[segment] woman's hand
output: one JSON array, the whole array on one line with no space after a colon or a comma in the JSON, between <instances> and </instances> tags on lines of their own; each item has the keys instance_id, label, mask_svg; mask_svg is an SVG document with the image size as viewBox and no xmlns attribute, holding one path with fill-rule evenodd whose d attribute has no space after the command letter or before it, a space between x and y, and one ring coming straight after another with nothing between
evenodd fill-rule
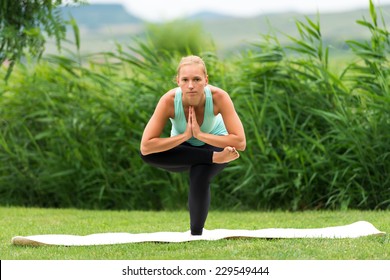
<instances>
[{"instance_id":1,"label":"woman's hand","mask_svg":"<svg viewBox=\"0 0 390 280\"><path fill-rule=\"evenodd\" d=\"M190 139L193 135L192 129L192 125L191 110L191 106L189 110L188 120L187 124L186 129L184 132L184 133L186 140Z\"/></svg>"},{"instance_id":2,"label":"woman's hand","mask_svg":"<svg viewBox=\"0 0 390 280\"><path fill-rule=\"evenodd\" d=\"M193 106L190 106L189 108L189 112L188 123L191 127L192 136L196 138L198 138L198 136L201 132L200 127L198 123L196 118L196 114L194 109Z\"/></svg>"}]
</instances>

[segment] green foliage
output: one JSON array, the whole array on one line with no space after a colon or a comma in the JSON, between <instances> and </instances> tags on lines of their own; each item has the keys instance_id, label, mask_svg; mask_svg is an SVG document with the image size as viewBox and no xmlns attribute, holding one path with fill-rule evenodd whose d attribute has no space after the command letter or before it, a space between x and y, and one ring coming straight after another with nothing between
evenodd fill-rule
<instances>
[{"instance_id":1,"label":"green foliage","mask_svg":"<svg viewBox=\"0 0 390 280\"><path fill-rule=\"evenodd\" d=\"M352 62L339 77L329 69L329 50L323 45L319 24L307 19L307 23L297 22L300 38L291 38L295 44L290 46L288 55L284 53L277 41L267 36L265 42L257 45L255 49L243 56L244 63L242 85L236 90L247 96L238 111L242 113L248 138L248 148L242 156L246 163L243 170L247 170L245 184L232 188L238 195L247 197L246 204L255 207L299 209L318 208L388 208L390 195L389 190L389 141L389 104L388 92L389 70L388 55L384 55L389 46L388 32L370 27L373 37L372 42L353 42L354 52L363 59L364 64ZM373 46L369 53L366 46ZM363 91L357 88L368 89Z\"/></svg>"},{"instance_id":2,"label":"green foliage","mask_svg":"<svg viewBox=\"0 0 390 280\"><path fill-rule=\"evenodd\" d=\"M370 8L371 18L357 21L358 25L370 31L373 36L367 42L348 41L353 59L332 67L332 50L324 43L319 20L307 19L296 22L299 36L290 38L291 44L285 49L273 35L265 36L249 50L224 62L205 44L198 45L199 49L190 49L185 43L183 49L172 49L150 36L148 40L138 40L126 46L118 44L116 51L86 58L78 52L67 56L50 56L36 65L29 63L19 65L11 79L0 87L0 204L9 205L111 209L185 209L188 184L187 174L171 174L146 165L139 159L139 144L143 129L161 95L177 85L173 82L180 57L191 52L205 57L211 83L222 87L230 93L244 125L247 138L247 149L212 182L212 207L224 209L285 209L292 210L315 209L390 209L390 152L389 47L389 33L371 2ZM77 27L74 23L77 49L80 43ZM182 37L179 33L170 41L179 42Z\"/></svg>"},{"instance_id":3,"label":"green foliage","mask_svg":"<svg viewBox=\"0 0 390 280\"><path fill-rule=\"evenodd\" d=\"M45 35L49 37L55 37L58 48L60 45L60 41L64 39L66 31L65 24L57 7L62 4L63 0L28 0L22 1L6 0L2 0L0 5L0 66L6 61L10 63L5 78L8 78L15 64L24 54L26 50L34 56L40 57L44 51L45 39ZM74 4L81 1L73 0Z\"/></svg>"},{"instance_id":4,"label":"green foliage","mask_svg":"<svg viewBox=\"0 0 390 280\"><path fill-rule=\"evenodd\" d=\"M157 55L165 56L169 57L173 53L177 53L183 56L191 54L198 54L203 51L214 51L212 40L206 36L200 23L193 23L182 20L177 20L162 24L148 24L147 31L147 35L152 44Z\"/></svg>"},{"instance_id":5,"label":"green foliage","mask_svg":"<svg viewBox=\"0 0 390 280\"><path fill-rule=\"evenodd\" d=\"M5 186L14 185L13 190L1 196L4 203L16 204L19 197L28 205L42 205L47 206L109 208L127 207L134 208L136 203L140 208L159 207L147 193L153 194L153 189L142 191L138 182L143 180L142 167L137 152L142 129L147 117L143 111L144 103L149 103L148 97L138 93L135 88L124 83L117 88L111 81L101 74L94 73L80 66L77 60L61 57L50 57L50 63L42 63L34 75L25 70L22 77L18 77L15 84L10 81L7 93L8 98L4 98L1 106L2 124L2 161L11 163L2 167L2 182ZM136 202L138 198L135 194L136 188L150 198L142 202ZM130 185L135 189L121 189ZM113 69L100 69L99 71L110 71Z\"/></svg>"}]
</instances>

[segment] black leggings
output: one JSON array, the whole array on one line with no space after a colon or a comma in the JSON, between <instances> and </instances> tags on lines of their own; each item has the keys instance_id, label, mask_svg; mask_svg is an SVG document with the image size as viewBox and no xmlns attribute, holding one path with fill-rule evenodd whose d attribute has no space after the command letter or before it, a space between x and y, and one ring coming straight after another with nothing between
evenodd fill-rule
<instances>
[{"instance_id":1,"label":"black leggings","mask_svg":"<svg viewBox=\"0 0 390 280\"><path fill-rule=\"evenodd\" d=\"M141 158L147 163L155 167L174 172L178 172L189 171L190 183L188 202L190 217L190 222L191 234L201 236L208 212L210 203L210 183L213 177L217 175L228 164L218 164L212 163L213 151L222 151L223 149L206 144L199 147L193 146L187 143L184 143L170 150L162 152L150 154L145 156L141 154Z\"/></svg>"}]
</instances>

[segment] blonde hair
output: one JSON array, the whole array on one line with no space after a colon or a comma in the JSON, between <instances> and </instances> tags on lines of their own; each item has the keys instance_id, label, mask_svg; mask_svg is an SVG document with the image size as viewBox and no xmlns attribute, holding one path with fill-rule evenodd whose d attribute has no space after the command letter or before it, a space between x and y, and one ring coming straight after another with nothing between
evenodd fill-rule
<instances>
[{"instance_id":1,"label":"blonde hair","mask_svg":"<svg viewBox=\"0 0 390 280\"><path fill-rule=\"evenodd\" d=\"M200 56L191 55L182 58L177 68L177 76L179 76L179 73L182 66L186 65L197 64L203 66L203 71L206 77L207 75L207 69L205 63L202 58L198 57Z\"/></svg>"}]
</instances>

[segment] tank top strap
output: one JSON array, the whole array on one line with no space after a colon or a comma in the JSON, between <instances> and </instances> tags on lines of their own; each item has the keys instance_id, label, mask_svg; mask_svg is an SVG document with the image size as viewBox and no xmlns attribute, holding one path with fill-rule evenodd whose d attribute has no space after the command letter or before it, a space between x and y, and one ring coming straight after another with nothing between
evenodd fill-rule
<instances>
[{"instance_id":1,"label":"tank top strap","mask_svg":"<svg viewBox=\"0 0 390 280\"><path fill-rule=\"evenodd\" d=\"M205 107L205 115L207 118L211 118L214 117L214 109L212 95L210 88L207 85L204 89L205 94L206 98Z\"/></svg>"},{"instance_id":2,"label":"tank top strap","mask_svg":"<svg viewBox=\"0 0 390 280\"><path fill-rule=\"evenodd\" d=\"M175 119L180 119L184 116L184 112L182 102L182 91L180 87L179 87L176 89L174 101Z\"/></svg>"}]
</instances>

